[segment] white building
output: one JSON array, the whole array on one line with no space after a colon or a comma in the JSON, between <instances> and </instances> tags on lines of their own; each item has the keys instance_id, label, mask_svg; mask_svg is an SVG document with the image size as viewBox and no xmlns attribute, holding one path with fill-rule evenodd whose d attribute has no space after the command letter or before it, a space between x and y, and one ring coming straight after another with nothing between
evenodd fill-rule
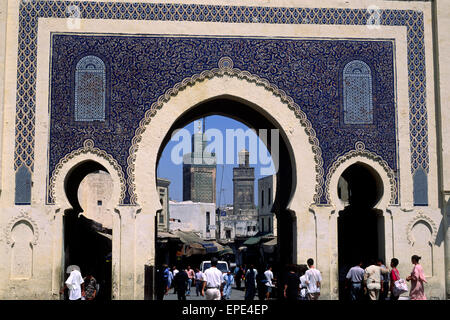
<instances>
[{"instance_id":1,"label":"white building","mask_svg":"<svg viewBox=\"0 0 450 320\"><path fill-rule=\"evenodd\" d=\"M157 212L157 230L160 232L167 232L169 228L169 189L170 181L166 179L161 178L157 178L157 186L161 204L162 208L161 210Z\"/></svg>"},{"instance_id":2,"label":"white building","mask_svg":"<svg viewBox=\"0 0 450 320\"><path fill-rule=\"evenodd\" d=\"M83 211L83 215L87 218L93 220L102 225L103 228L113 229L113 217L112 212L109 207L109 202L112 194L113 184L110 174L104 171L97 171L86 176L82 181L78 189L78 197L80 205Z\"/></svg>"},{"instance_id":3,"label":"white building","mask_svg":"<svg viewBox=\"0 0 450 320\"><path fill-rule=\"evenodd\" d=\"M187 201L178 202L176 201L169 201L170 214L169 229L171 231L181 230L182 231L189 231L197 233L201 238L208 239L215 239L216 224L215 205L214 203L206 203Z\"/></svg>"},{"instance_id":4,"label":"white building","mask_svg":"<svg viewBox=\"0 0 450 320\"><path fill-rule=\"evenodd\" d=\"M276 182L276 176L272 175L271 176L267 176L258 180L258 213L259 231L262 232L274 233L274 229L276 228L274 221L275 216L272 211L272 208L275 195L275 186L274 179Z\"/></svg>"}]
</instances>

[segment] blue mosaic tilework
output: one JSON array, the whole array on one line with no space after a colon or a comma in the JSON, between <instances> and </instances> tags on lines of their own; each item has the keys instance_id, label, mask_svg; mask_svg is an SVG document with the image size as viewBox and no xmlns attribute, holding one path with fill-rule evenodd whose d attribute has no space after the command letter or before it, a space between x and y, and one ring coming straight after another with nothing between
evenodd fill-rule
<instances>
[{"instance_id":1,"label":"blue mosaic tilework","mask_svg":"<svg viewBox=\"0 0 450 320\"><path fill-rule=\"evenodd\" d=\"M77 64L75 74L75 98L74 115L75 121L105 121L106 88L106 73L105 66L102 60L95 56L84 56Z\"/></svg>"},{"instance_id":2,"label":"blue mosaic tilework","mask_svg":"<svg viewBox=\"0 0 450 320\"><path fill-rule=\"evenodd\" d=\"M54 34L52 44L51 120L50 143L50 174L60 159L73 150L79 148L84 140L92 139L99 148L108 152L125 168L131 141L147 108L169 89L186 78L203 71L216 68L221 58L225 56L232 58L234 67L266 79L286 92L299 105L313 125L320 143L325 169L330 166L336 157L353 149L356 141L363 141L367 148L382 156L395 171L397 167L395 121L393 41L372 41L238 38L174 37L81 35ZM70 121L70 115L67 111L67 106L73 106L74 81L72 76L78 57L85 55L97 55L105 57L111 80L110 126L103 128L92 126L78 127ZM373 91L377 116L377 126L358 126L358 131L350 126L341 126L340 115L342 108L342 92L339 85L348 57L356 57L370 63L377 84Z\"/></svg>"},{"instance_id":3,"label":"blue mosaic tilework","mask_svg":"<svg viewBox=\"0 0 450 320\"><path fill-rule=\"evenodd\" d=\"M225 6L217 5L134 3L71 1L32 1L21 2L19 17L19 42L16 107L16 133L15 166L16 172L21 165L25 165L29 171L33 172L34 158L35 92L36 82L37 18L42 17L70 18L73 11L67 9L71 6L79 6L81 19L159 20L166 21L202 21L236 23L312 24L339 25L365 25L370 21L372 12L365 9L301 8ZM407 26L410 120L411 172L421 168L428 172L429 159L428 150L428 131L426 101L426 76L425 65L424 20L422 12L411 10L387 10L380 10L380 24L388 26Z\"/></svg>"},{"instance_id":4,"label":"blue mosaic tilework","mask_svg":"<svg viewBox=\"0 0 450 320\"><path fill-rule=\"evenodd\" d=\"M27 170L26 166L22 165L18 170L15 177L16 186L15 193L15 203L19 205L27 205L31 204L31 174L29 170Z\"/></svg>"},{"instance_id":5,"label":"blue mosaic tilework","mask_svg":"<svg viewBox=\"0 0 450 320\"><path fill-rule=\"evenodd\" d=\"M370 68L367 64L359 60L350 61L344 68L343 75L343 96L344 118L344 124L373 124L373 106L372 83L372 78Z\"/></svg>"}]
</instances>

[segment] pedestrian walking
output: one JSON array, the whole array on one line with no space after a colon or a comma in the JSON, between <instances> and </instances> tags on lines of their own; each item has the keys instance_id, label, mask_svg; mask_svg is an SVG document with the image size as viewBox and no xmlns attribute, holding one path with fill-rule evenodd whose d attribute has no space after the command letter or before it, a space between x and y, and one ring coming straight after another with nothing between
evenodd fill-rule
<instances>
[{"instance_id":1,"label":"pedestrian walking","mask_svg":"<svg viewBox=\"0 0 450 320\"><path fill-rule=\"evenodd\" d=\"M95 299L97 295L98 291L98 284L96 280L89 271L87 275L84 279L85 295L85 299L91 301Z\"/></svg>"},{"instance_id":2,"label":"pedestrian walking","mask_svg":"<svg viewBox=\"0 0 450 320\"><path fill-rule=\"evenodd\" d=\"M170 289L171 287L172 289L173 274L168 265L164 264L163 267L164 271L163 272L163 276L166 283L165 294L166 295L167 295Z\"/></svg>"},{"instance_id":3,"label":"pedestrian walking","mask_svg":"<svg viewBox=\"0 0 450 320\"><path fill-rule=\"evenodd\" d=\"M350 300L353 301L357 301L362 300L363 292L364 269L362 268L363 264L362 260L360 262L349 270L346 276L347 283L349 284L350 290Z\"/></svg>"},{"instance_id":4,"label":"pedestrian walking","mask_svg":"<svg viewBox=\"0 0 450 320\"><path fill-rule=\"evenodd\" d=\"M239 266L239 268L237 272L236 273L235 281L237 290L241 290L241 282L244 275L244 270L242 266Z\"/></svg>"},{"instance_id":5,"label":"pedestrian walking","mask_svg":"<svg viewBox=\"0 0 450 320\"><path fill-rule=\"evenodd\" d=\"M198 296L201 294L203 282L203 274L198 267L197 269L196 267L195 277L196 295Z\"/></svg>"},{"instance_id":6,"label":"pedestrian walking","mask_svg":"<svg viewBox=\"0 0 450 320\"><path fill-rule=\"evenodd\" d=\"M427 283L422 266L419 263L421 257L416 255L411 256L411 261L414 266L412 271L410 275L406 279L407 281L411 281L410 296L409 294L411 300L427 300L424 291L424 283Z\"/></svg>"},{"instance_id":7,"label":"pedestrian walking","mask_svg":"<svg viewBox=\"0 0 450 320\"><path fill-rule=\"evenodd\" d=\"M191 288L193 283L195 279L195 273L193 269L189 266L188 265L186 271L189 279L188 280L188 284L186 294L188 297L190 294Z\"/></svg>"},{"instance_id":8,"label":"pedestrian walking","mask_svg":"<svg viewBox=\"0 0 450 320\"><path fill-rule=\"evenodd\" d=\"M300 282L299 285L300 291L300 295L299 293L300 300L309 300L309 298L306 281L306 276L305 274L308 269L308 267L304 264L299 266L299 278Z\"/></svg>"},{"instance_id":9,"label":"pedestrian walking","mask_svg":"<svg viewBox=\"0 0 450 320\"><path fill-rule=\"evenodd\" d=\"M172 269L172 282L173 280L174 279L176 275L179 271L176 267L177 266L173 266ZM173 294L177 293L176 292L176 289L173 285L174 290Z\"/></svg>"},{"instance_id":10,"label":"pedestrian walking","mask_svg":"<svg viewBox=\"0 0 450 320\"><path fill-rule=\"evenodd\" d=\"M305 274L306 278L306 282L308 289L308 295L310 300L318 300L320 295L320 291L321 283L322 279L320 271L315 268L314 264L314 260L310 257L307 261L307 263L309 270L307 270Z\"/></svg>"},{"instance_id":11,"label":"pedestrian walking","mask_svg":"<svg viewBox=\"0 0 450 320\"><path fill-rule=\"evenodd\" d=\"M205 296L206 300L221 300L223 293L223 278L222 273L217 267L218 260L214 256L211 260L211 267L206 270L203 275L203 279L202 296Z\"/></svg>"},{"instance_id":12,"label":"pedestrian walking","mask_svg":"<svg viewBox=\"0 0 450 320\"><path fill-rule=\"evenodd\" d=\"M391 260L390 267L391 265L390 280L389 288L390 294L390 300L398 300L400 295L396 293L395 286L395 282L401 279L399 272L397 268L398 264L399 264L399 260L395 258L392 258Z\"/></svg>"},{"instance_id":13,"label":"pedestrian walking","mask_svg":"<svg viewBox=\"0 0 450 320\"><path fill-rule=\"evenodd\" d=\"M245 274L245 298L243 298L247 301L250 301L254 300L254 297L256 293L257 284L256 279L258 273L253 264L251 264L249 268Z\"/></svg>"},{"instance_id":14,"label":"pedestrian walking","mask_svg":"<svg viewBox=\"0 0 450 320\"><path fill-rule=\"evenodd\" d=\"M267 288L265 284L267 281L264 272L265 271L261 268L262 269L257 269L256 284L257 282L257 291L258 299L261 300L265 300Z\"/></svg>"},{"instance_id":15,"label":"pedestrian walking","mask_svg":"<svg viewBox=\"0 0 450 320\"><path fill-rule=\"evenodd\" d=\"M288 268L288 272L286 276L284 287L284 297L289 300L298 300L299 295L300 291L300 281L299 277L296 273L297 269L295 265L289 265Z\"/></svg>"},{"instance_id":16,"label":"pedestrian walking","mask_svg":"<svg viewBox=\"0 0 450 320\"><path fill-rule=\"evenodd\" d=\"M81 299L85 297L85 292L84 281L80 271L79 268L74 266L74 267L70 272L70 274L68 278L65 282L65 283L64 287L60 290L60 294L63 294L65 289L69 289L69 300L83 300Z\"/></svg>"},{"instance_id":17,"label":"pedestrian walking","mask_svg":"<svg viewBox=\"0 0 450 320\"><path fill-rule=\"evenodd\" d=\"M155 276L155 283L156 299L161 301L162 299L163 301L164 296L167 292L167 280L166 276L165 271L168 267L164 265L156 269Z\"/></svg>"},{"instance_id":18,"label":"pedestrian walking","mask_svg":"<svg viewBox=\"0 0 450 320\"><path fill-rule=\"evenodd\" d=\"M372 259L371 263L365 270L364 276L365 288L367 290L370 300L378 300L380 291L383 290L381 276L382 272L384 275L390 271L385 268L381 268L381 266L377 265L376 261Z\"/></svg>"},{"instance_id":19,"label":"pedestrian walking","mask_svg":"<svg viewBox=\"0 0 450 320\"><path fill-rule=\"evenodd\" d=\"M223 294L223 298L227 300L228 300L231 298L232 286L234 283L234 277L231 272L230 270L225 274L223 276L224 283Z\"/></svg>"},{"instance_id":20,"label":"pedestrian walking","mask_svg":"<svg viewBox=\"0 0 450 320\"><path fill-rule=\"evenodd\" d=\"M187 273L186 270L182 270L178 272L177 272L175 276L174 275L173 283L175 290L177 294L178 300L186 300L186 292L189 278Z\"/></svg>"},{"instance_id":21,"label":"pedestrian walking","mask_svg":"<svg viewBox=\"0 0 450 320\"><path fill-rule=\"evenodd\" d=\"M389 277L389 273L381 273L381 278L380 276L381 284L381 288L379 296L379 300L382 301L386 300L388 295L389 289L389 284L390 282ZM383 269L387 269L385 265L384 266L384 262L382 259L378 259L377 264L379 266Z\"/></svg>"},{"instance_id":22,"label":"pedestrian walking","mask_svg":"<svg viewBox=\"0 0 450 320\"><path fill-rule=\"evenodd\" d=\"M272 292L273 282L274 277L271 266L268 266L267 270L264 272L265 280L265 287L266 291L265 295L265 299L268 300L270 299L270 296Z\"/></svg>"}]
</instances>

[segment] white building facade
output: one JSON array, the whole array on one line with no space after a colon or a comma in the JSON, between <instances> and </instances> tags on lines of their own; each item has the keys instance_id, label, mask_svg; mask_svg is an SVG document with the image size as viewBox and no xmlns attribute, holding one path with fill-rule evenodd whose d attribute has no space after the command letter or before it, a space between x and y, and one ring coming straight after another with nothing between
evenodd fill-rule
<instances>
[{"instance_id":1,"label":"white building facade","mask_svg":"<svg viewBox=\"0 0 450 320\"><path fill-rule=\"evenodd\" d=\"M170 218L169 221L169 231L174 231L178 230L183 231L188 231L196 233L203 239L216 239L216 224L215 203L206 203L187 201L178 202L174 201L169 201Z\"/></svg>"},{"instance_id":2,"label":"white building facade","mask_svg":"<svg viewBox=\"0 0 450 320\"><path fill-rule=\"evenodd\" d=\"M265 233L274 233L274 215L272 211L273 201L275 194L275 187L274 181L277 177L272 175L258 179L258 211L259 231Z\"/></svg>"}]
</instances>

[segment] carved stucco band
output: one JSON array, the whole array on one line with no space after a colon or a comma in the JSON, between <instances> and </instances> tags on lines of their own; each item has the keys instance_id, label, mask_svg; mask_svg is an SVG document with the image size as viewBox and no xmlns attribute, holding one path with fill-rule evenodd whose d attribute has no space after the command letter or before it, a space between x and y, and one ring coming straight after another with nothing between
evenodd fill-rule
<instances>
[{"instance_id":1,"label":"carved stucco band","mask_svg":"<svg viewBox=\"0 0 450 320\"><path fill-rule=\"evenodd\" d=\"M433 220L428 216L424 214L420 211L418 215L417 215L408 223L407 228L407 239L410 245L414 245L415 240L412 234L412 230L416 224L420 222L424 223L430 227L431 231L431 235L430 244L432 245L436 242L437 232L437 227Z\"/></svg>"},{"instance_id":2,"label":"carved stucco band","mask_svg":"<svg viewBox=\"0 0 450 320\"><path fill-rule=\"evenodd\" d=\"M50 182L49 193L51 204L54 204L55 198L55 188L56 178L64 165L66 163L70 160L82 154L86 154L90 153L100 157L108 161L112 165L119 177L120 181L120 195L119 204L122 205L125 197L126 188L126 184L123 172L121 167L115 159L111 155L104 151L94 146L94 140L88 139L83 142L83 147L73 151L60 160L56 166L51 177Z\"/></svg>"},{"instance_id":3,"label":"carved stucco band","mask_svg":"<svg viewBox=\"0 0 450 320\"><path fill-rule=\"evenodd\" d=\"M370 151L366 150L363 142L359 141L355 144L355 149L348 152L334 161L330 169L327 174L325 189L327 202L331 204L330 187L330 182L331 178L336 171L339 166L346 161L354 157L364 157L374 161L381 165L387 174L390 182L390 204L395 204L395 202L397 191L397 186L394 171L391 169L386 161L382 159L382 157Z\"/></svg>"},{"instance_id":4,"label":"carved stucco band","mask_svg":"<svg viewBox=\"0 0 450 320\"><path fill-rule=\"evenodd\" d=\"M218 68L207 70L184 79L173 87L169 89L154 102L146 112L144 118L140 121L139 126L136 130L132 142L127 160L127 168L130 203L137 204L137 200L135 181L135 165L136 153L146 127L150 123L151 119L163 105L169 101L171 97L175 96L187 87L192 86L199 82L216 77L222 77L227 76L233 78L238 78L263 87L270 92L279 97L282 102L286 104L289 109L293 110L297 118L299 118L301 125L303 126L311 144L315 159L316 181L314 202L318 204L323 193L324 175L322 153L318 139L310 121L307 119L306 115L294 101L292 97L288 96L285 92L267 80L251 73L233 67L233 62L231 58L227 57L222 57L218 63Z\"/></svg>"},{"instance_id":5,"label":"carved stucco band","mask_svg":"<svg viewBox=\"0 0 450 320\"><path fill-rule=\"evenodd\" d=\"M14 241L12 238L12 231L15 226L22 221L28 223L31 227L33 234L33 238L31 242L30 243L34 246L36 246L38 242L39 234L38 227L35 221L29 216L27 212L23 211L21 211L19 215L10 220L4 231L5 235L6 244L10 246L14 245Z\"/></svg>"}]
</instances>

